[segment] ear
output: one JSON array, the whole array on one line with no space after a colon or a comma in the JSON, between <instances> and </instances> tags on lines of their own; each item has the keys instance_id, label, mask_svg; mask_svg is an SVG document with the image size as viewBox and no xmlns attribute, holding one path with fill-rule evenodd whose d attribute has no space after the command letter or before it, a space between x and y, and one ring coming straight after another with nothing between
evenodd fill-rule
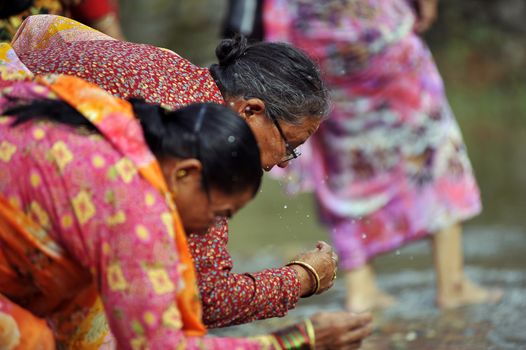
<instances>
[{"instance_id":1,"label":"ear","mask_svg":"<svg viewBox=\"0 0 526 350\"><path fill-rule=\"evenodd\" d=\"M165 171L166 175L169 180L172 191L178 192L180 186L184 184L188 184L192 182L200 183L201 179L202 167L202 163L198 159L192 158L187 159L179 160L170 162Z\"/></svg>"},{"instance_id":2,"label":"ear","mask_svg":"<svg viewBox=\"0 0 526 350\"><path fill-rule=\"evenodd\" d=\"M246 99L241 98L233 101L228 101L229 107L240 115L244 119L248 121L252 116L256 116L260 115L261 116L266 117L265 112L265 104L262 100L258 98L254 98Z\"/></svg>"}]
</instances>

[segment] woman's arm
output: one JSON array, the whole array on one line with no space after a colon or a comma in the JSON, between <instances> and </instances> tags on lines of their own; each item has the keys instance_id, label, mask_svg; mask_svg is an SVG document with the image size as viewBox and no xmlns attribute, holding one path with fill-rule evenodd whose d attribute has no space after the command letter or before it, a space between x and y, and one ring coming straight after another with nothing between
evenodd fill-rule
<instances>
[{"instance_id":1,"label":"woman's arm","mask_svg":"<svg viewBox=\"0 0 526 350\"><path fill-rule=\"evenodd\" d=\"M203 319L208 328L222 327L251 322L255 320L276 317L281 317L287 314L288 310L293 309L301 296L306 296L312 294L315 281L309 272L299 265L294 265L264 270L256 273L232 273L233 263L227 248L228 238L228 220L220 217L205 235L192 233L189 237L189 246L194 258L203 307ZM319 243L317 248L299 255L296 259L309 263L316 268L321 280L320 293L328 289L332 284L335 272L336 260L331 247L323 243Z\"/></svg>"},{"instance_id":2,"label":"woman's arm","mask_svg":"<svg viewBox=\"0 0 526 350\"><path fill-rule=\"evenodd\" d=\"M228 226L227 219L221 218L213 225L205 235L193 234L189 236L189 246L194 258L203 307L203 319L208 328L222 327L251 322L258 319L284 316L290 309L294 308L301 295L301 282L292 267L269 269L256 273L232 273L233 263L227 248L228 238Z\"/></svg>"}]
</instances>

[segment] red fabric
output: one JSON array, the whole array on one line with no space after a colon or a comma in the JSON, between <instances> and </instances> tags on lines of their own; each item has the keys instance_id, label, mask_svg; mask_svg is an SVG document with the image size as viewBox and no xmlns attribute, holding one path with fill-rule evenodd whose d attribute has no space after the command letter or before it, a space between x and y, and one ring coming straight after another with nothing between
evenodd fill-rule
<instances>
[{"instance_id":1,"label":"red fabric","mask_svg":"<svg viewBox=\"0 0 526 350\"><path fill-rule=\"evenodd\" d=\"M233 263L230 255L227 250L228 236L228 221L221 217L210 229L206 235L192 234L188 237L189 247L193 255L197 272L203 307L203 320L208 328L222 327L251 322L255 320L282 316L286 315L288 310L294 308L300 296L300 290L301 286L294 270L289 267L270 269L255 273L232 273Z\"/></svg>"},{"instance_id":2,"label":"red fabric","mask_svg":"<svg viewBox=\"0 0 526 350\"><path fill-rule=\"evenodd\" d=\"M35 74L58 73L77 76L96 84L112 94L122 98L138 97L152 103L159 103L174 109L196 102L212 102L225 104L221 94L210 74L209 69L197 67L171 51L144 44L137 44L114 40L94 40L90 41L60 42L40 50L17 50L17 54L22 62Z\"/></svg>"},{"instance_id":3,"label":"red fabric","mask_svg":"<svg viewBox=\"0 0 526 350\"><path fill-rule=\"evenodd\" d=\"M80 4L71 8L73 18L86 22L90 22L95 21L109 14L118 14L118 5L116 1L108 0L83 0Z\"/></svg>"}]
</instances>

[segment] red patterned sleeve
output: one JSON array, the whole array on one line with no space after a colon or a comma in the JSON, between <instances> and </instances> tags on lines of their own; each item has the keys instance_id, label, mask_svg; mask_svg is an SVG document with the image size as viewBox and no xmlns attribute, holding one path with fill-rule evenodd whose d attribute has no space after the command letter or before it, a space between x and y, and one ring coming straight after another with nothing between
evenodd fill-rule
<instances>
[{"instance_id":1,"label":"red patterned sleeve","mask_svg":"<svg viewBox=\"0 0 526 350\"><path fill-rule=\"evenodd\" d=\"M239 274L231 272L233 265L231 257L227 251L228 233L228 223L226 219L219 219L205 235L193 234L189 235L189 245L194 258L203 307L203 319L208 328L222 327L245 323L260 319L285 316L289 309L294 308L300 296L300 290L301 286L295 271L289 267L268 269L255 273L245 273Z\"/></svg>"}]
</instances>

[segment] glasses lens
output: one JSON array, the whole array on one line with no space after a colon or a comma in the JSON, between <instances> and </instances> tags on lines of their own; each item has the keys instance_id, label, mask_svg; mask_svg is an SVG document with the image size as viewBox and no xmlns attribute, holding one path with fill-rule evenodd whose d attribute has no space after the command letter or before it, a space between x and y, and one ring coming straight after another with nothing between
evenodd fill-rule
<instances>
[{"instance_id":1,"label":"glasses lens","mask_svg":"<svg viewBox=\"0 0 526 350\"><path fill-rule=\"evenodd\" d=\"M287 155L280 161L280 163L284 163L292 160L298 158L301 154L301 153L293 149L289 149L288 147L287 151Z\"/></svg>"}]
</instances>

